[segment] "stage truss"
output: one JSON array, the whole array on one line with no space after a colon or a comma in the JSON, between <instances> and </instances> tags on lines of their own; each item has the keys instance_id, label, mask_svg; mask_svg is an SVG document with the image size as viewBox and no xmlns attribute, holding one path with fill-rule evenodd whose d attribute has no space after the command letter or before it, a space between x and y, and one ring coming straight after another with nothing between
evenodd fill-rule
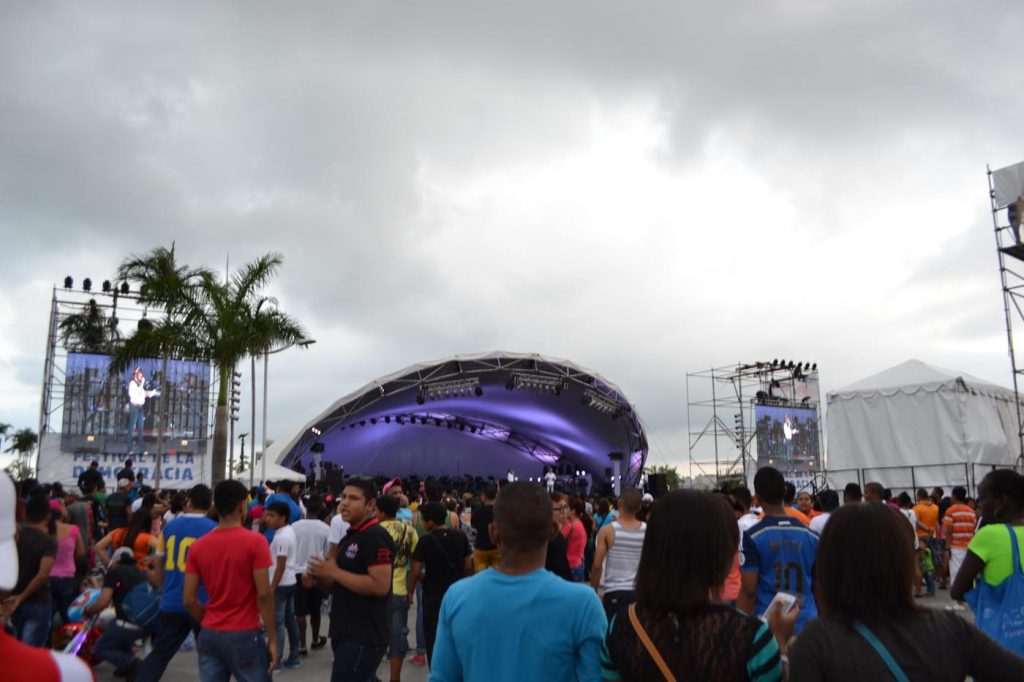
<instances>
[{"instance_id":1,"label":"stage truss","mask_svg":"<svg viewBox=\"0 0 1024 682\"><path fill-rule=\"evenodd\" d=\"M64 408L67 397L66 369L69 350L61 340L61 323L67 318L87 311L92 300L110 325L124 338L131 335L142 320L151 314L160 315L160 311L139 304L136 292L125 293L117 286L112 286L108 291L98 290L89 291L68 287L60 288L55 286L53 290L46 342L39 419L38 455L34 469L36 476L40 473L41 458L51 456L70 456L72 453L62 453L60 444L62 433ZM214 371L211 375L210 391L205 399L211 442L219 374ZM203 471L197 472L203 481L208 478L208 465L209 457L208 453L199 460ZM155 458L155 451L148 454Z\"/></svg>"},{"instance_id":2,"label":"stage truss","mask_svg":"<svg viewBox=\"0 0 1024 682\"><path fill-rule=\"evenodd\" d=\"M707 487L726 481L742 481L750 486L757 467L755 405L788 406L814 409L818 417L818 452L823 453L820 401L817 364L774 359L770 362L742 363L686 373L689 463L691 478L695 487ZM817 490L824 485L823 464L820 460L805 487Z\"/></svg>"}]
</instances>

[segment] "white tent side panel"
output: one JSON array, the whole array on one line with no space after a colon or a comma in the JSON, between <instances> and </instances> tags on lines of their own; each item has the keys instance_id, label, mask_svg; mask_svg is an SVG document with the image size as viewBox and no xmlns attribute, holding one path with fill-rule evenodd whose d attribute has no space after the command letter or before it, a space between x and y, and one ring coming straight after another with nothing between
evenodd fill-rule
<instances>
[{"instance_id":1,"label":"white tent side panel","mask_svg":"<svg viewBox=\"0 0 1024 682\"><path fill-rule=\"evenodd\" d=\"M876 392L868 394L833 394L829 396L829 441L828 464L830 470L894 467L924 467L934 465L962 466L966 463L1003 466L1012 465L1016 458L1016 419L1013 402L978 393L973 394L953 383L934 389L920 389L910 392L899 390L888 393Z\"/></svg>"},{"instance_id":2,"label":"white tent side panel","mask_svg":"<svg viewBox=\"0 0 1024 682\"><path fill-rule=\"evenodd\" d=\"M844 395L831 394L828 399L828 469L833 470L888 467L904 467L932 464L963 462L964 434L957 394L952 391L937 391L919 390L914 392L895 391L887 396L881 393Z\"/></svg>"}]
</instances>

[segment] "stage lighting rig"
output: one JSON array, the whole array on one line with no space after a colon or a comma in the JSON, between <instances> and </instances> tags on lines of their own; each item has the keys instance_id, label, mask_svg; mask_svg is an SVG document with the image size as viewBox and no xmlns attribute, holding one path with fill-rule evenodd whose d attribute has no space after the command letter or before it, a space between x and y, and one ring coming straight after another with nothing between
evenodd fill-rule
<instances>
[{"instance_id":1,"label":"stage lighting rig","mask_svg":"<svg viewBox=\"0 0 1024 682\"><path fill-rule=\"evenodd\" d=\"M427 400L437 400L455 397L462 397L472 394L478 397L484 395L479 379L474 377L463 379L430 383L422 387L417 398L417 403L422 404Z\"/></svg>"},{"instance_id":2,"label":"stage lighting rig","mask_svg":"<svg viewBox=\"0 0 1024 682\"><path fill-rule=\"evenodd\" d=\"M104 280L102 283L102 289L103 293L110 293L111 289L111 284L110 280Z\"/></svg>"},{"instance_id":3,"label":"stage lighting rig","mask_svg":"<svg viewBox=\"0 0 1024 682\"><path fill-rule=\"evenodd\" d=\"M523 390L534 390L540 392L546 392L556 395L560 395L562 391L568 388L568 383L566 379L559 377L516 372L510 376L510 381L512 388ZM506 384L507 389L510 384Z\"/></svg>"},{"instance_id":4,"label":"stage lighting rig","mask_svg":"<svg viewBox=\"0 0 1024 682\"><path fill-rule=\"evenodd\" d=\"M621 413L619 404L595 391L589 389L584 392L581 402L591 408L596 410L601 413L608 414L614 417Z\"/></svg>"},{"instance_id":5,"label":"stage lighting rig","mask_svg":"<svg viewBox=\"0 0 1024 682\"><path fill-rule=\"evenodd\" d=\"M82 284L84 292L90 292L92 285L92 279L87 277L83 280Z\"/></svg>"},{"instance_id":6,"label":"stage lighting rig","mask_svg":"<svg viewBox=\"0 0 1024 682\"><path fill-rule=\"evenodd\" d=\"M74 279L70 276L66 276L64 279L64 285L65 289L72 289L74 285Z\"/></svg>"},{"instance_id":7,"label":"stage lighting rig","mask_svg":"<svg viewBox=\"0 0 1024 682\"><path fill-rule=\"evenodd\" d=\"M128 283L129 282L125 281L121 284L120 288L120 292L122 295L126 295L130 293L130 288Z\"/></svg>"}]
</instances>

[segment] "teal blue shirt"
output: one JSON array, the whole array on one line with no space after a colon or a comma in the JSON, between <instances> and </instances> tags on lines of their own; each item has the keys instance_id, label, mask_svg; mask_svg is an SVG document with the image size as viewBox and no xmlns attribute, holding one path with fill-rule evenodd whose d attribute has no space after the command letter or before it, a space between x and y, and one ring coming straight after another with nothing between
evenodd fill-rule
<instances>
[{"instance_id":1,"label":"teal blue shirt","mask_svg":"<svg viewBox=\"0 0 1024 682\"><path fill-rule=\"evenodd\" d=\"M490 682L524 682L538 680L549 682L595 682L602 680L601 647L607 623L603 608L594 590L587 585L568 582L543 569L521 576L510 576L493 569L453 583L442 602L430 676L430 682L457 682L461 680L486 680Z\"/></svg>"}]
</instances>

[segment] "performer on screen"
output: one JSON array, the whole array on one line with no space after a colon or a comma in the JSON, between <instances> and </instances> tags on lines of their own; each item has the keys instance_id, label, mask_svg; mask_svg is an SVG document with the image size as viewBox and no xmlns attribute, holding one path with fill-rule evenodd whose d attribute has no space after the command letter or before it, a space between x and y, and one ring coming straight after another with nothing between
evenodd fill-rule
<instances>
[{"instance_id":1,"label":"performer on screen","mask_svg":"<svg viewBox=\"0 0 1024 682\"><path fill-rule=\"evenodd\" d=\"M134 431L138 429L140 442L144 440L144 411L146 400L158 394L158 390L147 390L145 386L145 378L142 369L138 367L133 372L132 379L128 382L129 412L129 417L126 435L126 441L128 445L128 454L132 453L134 449Z\"/></svg>"},{"instance_id":2,"label":"performer on screen","mask_svg":"<svg viewBox=\"0 0 1024 682\"><path fill-rule=\"evenodd\" d=\"M793 436L800 431L794 428L791 422L790 416L788 414L784 416L783 433L785 441L786 452L787 458L787 462L791 462L793 457Z\"/></svg>"}]
</instances>

